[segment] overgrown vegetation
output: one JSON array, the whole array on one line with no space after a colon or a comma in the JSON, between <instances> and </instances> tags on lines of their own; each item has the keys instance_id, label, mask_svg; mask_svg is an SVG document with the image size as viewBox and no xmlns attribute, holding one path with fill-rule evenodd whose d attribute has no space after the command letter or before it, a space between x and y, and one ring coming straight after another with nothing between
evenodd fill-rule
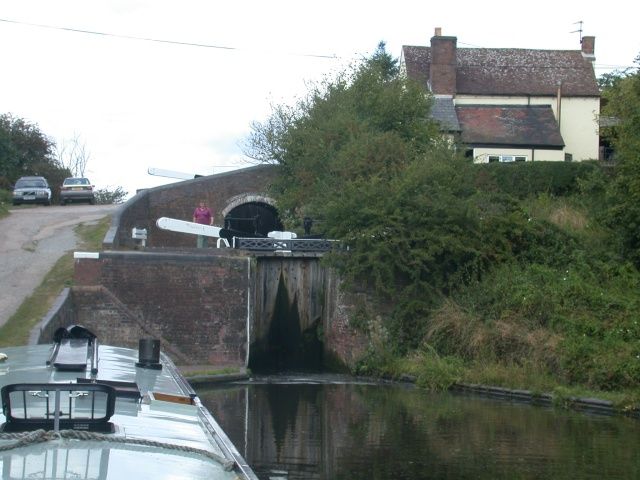
<instances>
[{"instance_id":1,"label":"overgrown vegetation","mask_svg":"<svg viewBox=\"0 0 640 480\"><path fill-rule=\"evenodd\" d=\"M71 176L70 170L62 165L55 156L55 143L39 129L38 125L10 114L0 114L0 189L10 190L17 179L27 175L38 175L47 178L52 190L52 194L56 195L65 177Z\"/></svg>"},{"instance_id":2,"label":"overgrown vegetation","mask_svg":"<svg viewBox=\"0 0 640 480\"><path fill-rule=\"evenodd\" d=\"M0 188L0 218L4 217L4 216L8 215L9 206L11 205L12 197L11 192L4 190Z\"/></svg>"},{"instance_id":3,"label":"overgrown vegetation","mask_svg":"<svg viewBox=\"0 0 640 480\"><path fill-rule=\"evenodd\" d=\"M95 200L97 204L119 204L123 203L127 195L127 192L123 190L122 186L118 186L114 188L108 187L94 190Z\"/></svg>"},{"instance_id":4,"label":"overgrown vegetation","mask_svg":"<svg viewBox=\"0 0 640 480\"><path fill-rule=\"evenodd\" d=\"M390 308L357 309L356 325L370 334L370 350L360 363L359 372L397 376L408 372L429 388L444 388L456 381L479 381L511 387L552 390L560 385L581 389L629 391L637 401L640 372L639 281L638 266L640 211L638 124L638 74L617 84L636 105L616 137L628 139L633 148L620 148L620 167L611 172L594 163L543 163L474 165L459 156L453 145L443 141L428 119L429 96L416 85L398 75L396 64L381 47L371 58L335 79L312 89L308 97L292 107L277 107L267 123L255 125L247 152L260 161L278 164L281 177L273 192L285 214L288 228L298 228L306 215L318 220L327 235L350 247L330 259L351 286L368 290L375 305L384 304Z\"/></svg>"},{"instance_id":5,"label":"overgrown vegetation","mask_svg":"<svg viewBox=\"0 0 640 480\"><path fill-rule=\"evenodd\" d=\"M607 86L603 93L604 105L602 114L610 116L616 120L616 125L604 132L615 149L617 158L616 175L608 189L608 201L607 224L621 235L624 254L640 267L640 56L637 56L635 69L609 76Z\"/></svg>"}]
</instances>

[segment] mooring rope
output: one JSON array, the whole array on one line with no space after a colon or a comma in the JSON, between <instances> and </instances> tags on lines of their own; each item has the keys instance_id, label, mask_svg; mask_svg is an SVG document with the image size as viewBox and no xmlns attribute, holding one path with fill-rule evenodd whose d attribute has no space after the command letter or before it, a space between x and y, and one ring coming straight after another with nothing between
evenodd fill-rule
<instances>
[{"instance_id":1,"label":"mooring rope","mask_svg":"<svg viewBox=\"0 0 640 480\"><path fill-rule=\"evenodd\" d=\"M32 432L10 433L0 433L0 440L17 440L16 442L4 445L0 445L0 452L22 447L29 445L34 444L61 439L100 441L104 441L114 443L129 444L174 450L201 455L213 460L221 464L225 471L233 470L234 462L212 452L203 449L143 439L129 438L84 431L71 430L47 431L41 429Z\"/></svg>"}]
</instances>

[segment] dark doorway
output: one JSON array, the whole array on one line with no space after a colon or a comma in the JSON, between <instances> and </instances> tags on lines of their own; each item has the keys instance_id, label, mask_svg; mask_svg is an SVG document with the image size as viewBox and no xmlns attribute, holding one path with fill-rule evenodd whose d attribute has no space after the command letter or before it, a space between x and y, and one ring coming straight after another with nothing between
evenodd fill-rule
<instances>
[{"instance_id":1,"label":"dark doorway","mask_svg":"<svg viewBox=\"0 0 640 480\"><path fill-rule=\"evenodd\" d=\"M272 206L266 203L258 202L250 202L238 206L234 208L225 216L224 223L225 229L232 230L237 236L262 237L266 237L270 231L280 231L284 229L279 218L277 210Z\"/></svg>"}]
</instances>

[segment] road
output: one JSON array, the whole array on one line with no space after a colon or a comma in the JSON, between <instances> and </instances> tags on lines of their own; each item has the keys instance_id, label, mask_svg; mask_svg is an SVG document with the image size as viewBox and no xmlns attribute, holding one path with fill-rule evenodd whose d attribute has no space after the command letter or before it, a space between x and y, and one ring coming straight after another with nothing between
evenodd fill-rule
<instances>
[{"instance_id":1,"label":"road","mask_svg":"<svg viewBox=\"0 0 640 480\"><path fill-rule=\"evenodd\" d=\"M47 206L13 208L9 216L0 220L0 326L4 325L24 301L40 283L60 257L77 247L78 241L73 228L81 223L88 224L110 215L118 208L114 205L95 205L77 204L65 206Z\"/></svg>"}]
</instances>

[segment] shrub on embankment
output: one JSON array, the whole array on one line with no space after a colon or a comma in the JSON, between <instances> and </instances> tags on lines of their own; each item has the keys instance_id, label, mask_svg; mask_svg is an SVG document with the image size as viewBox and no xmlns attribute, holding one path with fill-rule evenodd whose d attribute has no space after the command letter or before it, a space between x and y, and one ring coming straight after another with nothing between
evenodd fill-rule
<instances>
[{"instance_id":1,"label":"shrub on embankment","mask_svg":"<svg viewBox=\"0 0 640 480\"><path fill-rule=\"evenodd\" d=\"M385 342L372 342L372 349L360 364L360 372L395 375L409 371L430 387L444 387L455 381L485 382L523 388L552 388L554 384L577 385L596 390L636 389L640 378L640 327L637 313L640 306L640 276L637 269L619 255L620 249L614 232L602 226L597 213L603 209L601 194L594 193L593 180L606 183L608 175L593 165L557 164L532 164L523 169L518 165L474 166L484 186L488 185L492 198L486 191L474 194L474 199L501 198L485 205L485 210L496 210L496 206L510 205L510 209L497 209L478 245L480 258L492 258L487 262L474 264L477 269L473 272L462 262L448 272L457 282L439 290L441 295L420 304L419 293L410 303L403 303L403 285L396 283L397 293L388 292L395 308L385 322L389 335ZM541 171L563 180L557 187L548 187L554 182L526 181L523 172L538 178ZM514 196L523 189L513 187L517 182L534 186L518 199ZM419 291L419 286L411 285L411 291ZM512 182L510 174L519 179Z\"/></svg>"},{"instance_id":2,"label":"shrub on embankment","mask_svg":"<svg viewBox=\"0 0 640 480\"><path fill-rule=\"evenodd\" d=\"M11 191L0 188L0 218L7 216L9 208L11 204L12 195Z\"/></svg>"}]
</instances>

